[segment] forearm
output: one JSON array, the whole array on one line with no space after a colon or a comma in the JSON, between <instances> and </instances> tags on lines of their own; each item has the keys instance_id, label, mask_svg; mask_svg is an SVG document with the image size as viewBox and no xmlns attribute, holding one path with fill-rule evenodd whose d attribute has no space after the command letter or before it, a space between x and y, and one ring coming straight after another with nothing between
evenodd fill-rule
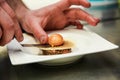
<instances>
[{"instance_id":1,"label":"forearm","mask_svg":"<svg viewBox=\"0 0 120 80\"><path fill-rule=\"evenodd\" d=\"M27 11L28 9L24 4L22 1L23 0L6 0L11 7L15 12L17 17L20 18L22 16L23 12Z\"/></svg>"}]
</instances>

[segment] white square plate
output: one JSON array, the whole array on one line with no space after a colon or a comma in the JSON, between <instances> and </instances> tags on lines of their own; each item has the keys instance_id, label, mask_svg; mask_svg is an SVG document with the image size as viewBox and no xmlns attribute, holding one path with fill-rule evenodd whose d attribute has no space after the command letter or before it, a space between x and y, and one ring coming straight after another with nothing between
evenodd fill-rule
<instances>
[{"instance_id":1,"label":"white square plate","mask_svg":"<svg viewBox=\"0 0 120 80\"><path fill-rule=\"evenodd\" d=\"M10 59L12 64L14 65L18 65L32 63L36 63L40 62L41 64L58 65L69 63L70 63L78 59L83 55L95 53L103 51L105 51L118 48L118 46L106 40L95 33L90 31L91 30L85 29L81 30L77 29L63 29L65 30L61 30L50 32L48 32L48 34L57 33L61 34L64 38L69 38L74 42L75 46L72 50L72 52L67 54L53 55L35 55L34 56L34 51L32 52L30 52L30 49L29 49L25 51L25 48L20 45L16 40L14 40L10 43L8 45L8 50ZM31 53L32 53L33 53L32 55Z\"/></svg>"}]
</instances>

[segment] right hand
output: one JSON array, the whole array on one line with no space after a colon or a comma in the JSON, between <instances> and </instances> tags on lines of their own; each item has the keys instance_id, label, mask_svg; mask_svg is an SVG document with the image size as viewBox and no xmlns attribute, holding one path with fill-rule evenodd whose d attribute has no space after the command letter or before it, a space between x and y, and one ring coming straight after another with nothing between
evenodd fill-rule
<instances>
[{"instance_id":1,"label":"right hand","mask_svg":"<svg viewBox=\"0 0 120 80\"><path fill-rule=\"evenodd\" d=\"M10 42L15 36L18 41L22 41L23 40L22 31L21 30L18 22L15 14L11 7L9 6L5 0L0 0L0 46L3 46L9 42Z\"/></svg>"},{"instance_id":2,"label":"right hand","mask_svg":"<svg viewBox=\"0 0 120 80\"><path fill-rule=\"evenodd\" d=\"M48 36L46 32L44 31L48 30L52 30L63 29L68 26L70 25L74 25L77 26L78 29L80 29L84 26L79 22L79 20L88 22L90 25L95 26L98 24L99 20L100 19L95 18L91 15L79 8L70 8L71 5L80 5L84 7L88 8L90 7L90 3L86 0L60 0L60 1L56 3L39 9L35 10L26 10L26 9L22 7L21 10L23 11L20 11L19 7L16 13L18 16L18 18L22 26L22 27L26 32L31 33L33 34L36 39L40 41L40 43L44 44L47 43L48 39Z\"/></svg>"}]
</instances>

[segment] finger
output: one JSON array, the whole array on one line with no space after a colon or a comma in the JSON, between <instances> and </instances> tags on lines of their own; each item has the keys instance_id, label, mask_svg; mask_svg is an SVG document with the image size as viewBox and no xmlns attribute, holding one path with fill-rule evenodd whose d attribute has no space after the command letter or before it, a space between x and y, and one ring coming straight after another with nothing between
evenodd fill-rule
<instances>
[{"instance_id":1,"label":"finger","mask_svg":"<svg viewBox=\"0 0 120 80\"><path fill-rule=\"evenodd\" d=\"M12 19L14 23L15 35L16 38L19 42L23 40L22 30L21 32L21 30L18 22L16 16L14 12L8 4L4 1L1 3L1 6L7 13Z\"/></svg>"},{"instance_id":2,"label":"finger","mask_svg":"<svg viewBox=\"0 0 120 80\"><path fill-rule=\"evenodd\" d=\"M74 8L70 9L69 9L65 11L65 13L66 17L70 20L83 20L87 22L93 26L96 26L97 24L97 22L98 24L100 20L96 18L95 18L86 12L80 9Z\"/></svg>"},{"instance_id":3,"label":"finger","mask_svg":"<svg viewBox=\"0 0 120 80\"><path fill-rule=\"evenodd\" d=\"M5 2L5 0L0 0L0 3Z\"/></svg>"},{"instance_id":4,"label":"finger","mask_svg":"<svg viewBox=\"0 0 120 80\"><path fill-rule=\"evenodd\" d=\"M32 26L30 26L34 36L39 40L41 44L43 44L47 43L48 39L48 37L46 33L43 29L42 27L38 22L34 21L29 24Z\"/></svg>"},{"instance_id":5,"label":"finger","mask_svg":"<svg viewBox=\"0 0 120 80\"><path fill-rule=\"evenodd\" d=\"M13 26L14 28L14 23L8 14L0 7L0 22L2 30L2 36L0 40L0 45L4 45L11 41L14 35L14 31Z\"/></svg>"},{"instance_id":6,"label":"finger","mask_svg":"<svg viewBox=\"0 0 120 80\"><path fill-rule=\"evenodd\" d=\"M82 5L84 7L88 8L92 5L86 0L62 0L59 2L55 4L62 10L64 10L68 8L72 5Z\"/></svg>"},{"instance_id":7,"label":"finger","mask_svg":"<svg viewBox=\"0 0 120 80\"><path fill-rule=\"evenodd\" d=\"M3 11L6 11L10 17L14 18L15 16L15 14L11 7L8 5L6 1L2 1L0 4L1 8L5 10Z\"/></svg>"},{"instance_id":8,"label":"finger","mask_svg":"<svg viewBox=\"0 0 120 80\"><path fill-rule=\"evenodd\" d=\"M17 40L17 41L21 42L23 40L23 36L21 28L18 26L19 24L17 20L14 20L14 23L16 24L14 24L15 36Z\"/></svg>"},{"instance_id":9,"label":"finger","mask_svg":"<svg viewBox=\"0 0 120 80\"><path fill-rule=\"evenodd\" d=\"M83 29L83 25L78 21L76 21L77 30L78 29Z\"/></svg>"},{"instance_id":10,"label":"finger","mask_svg":"<svg viewBox=\"0 0 120 80\"><path fill-rule=\"evenodd\" d=\"M80 23L81 22L77 20L73 22L70 22L71 25L77 26L77 29L83 29L83 25Z\"/></svg>"},{"instance_id":11,"label":"finger","mask_svg":"<svg viewBox=\"0 0 120 80\"><path fill-rule=\"evenodd\" d=\"M93 26L95 26L101 21L99 19L91 16L87 16L86 19L87 22Z\"/></svg>"}]
</instances>

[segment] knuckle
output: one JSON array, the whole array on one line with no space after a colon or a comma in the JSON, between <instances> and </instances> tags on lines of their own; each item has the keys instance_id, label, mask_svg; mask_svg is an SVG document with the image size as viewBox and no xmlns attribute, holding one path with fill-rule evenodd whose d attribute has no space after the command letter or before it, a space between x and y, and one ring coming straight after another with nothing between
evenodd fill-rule
<instances>
[{"instance_id":1,"label":"knuckle","mask_svg":"<svg viewBox=\"0 0 120 80\"><path fill-rule=\"evenodd\" d=\"M15 11L10 10L9 15L10 13L11 18L14 19L16 18L16 16L14 12Z\"/></svg>"},{"instance_id":2,"label":"knuckle","mask_svg":"<svg viewBox=\"0 0 120 80\"><path fill-rule=\"evenodd\" d=\"M6 26L6 29L10 31L14 29L14 23L13 22L11 23L6 24L9 26Z\"/></svg>"},{"instance_id":3,"label":"knuckle","mask_svg":"<svg viewBox=\"0 0 120 80\"><path fill-rule=\"evenodd\" d=\"M12 23L11 21L9 24L9 27L13 27L14 25L13 21Z\"/></svg>"},{"instance_id":4,"label":"knuckle","mask_svg":"<svg viewBox=\"0 0 120 80\"><path fill-rule=\"evenodd\" d=\"M15 31L16 34L21 35L22 35L22 32L20 28L16 28Z\"/></svg>"},{"instance_id":5,"label":"knuckle","mask_svg":"<svg viewBox=\"0 0 120 80\"><path fill-rule=\"evenodd\" d=\"M4 37L5 36L4 34L3 38L4 36L3 40L2 40L6 45L8 43L13 39L14 35L13 33L9 33L9 35L8 33L6 37Z\"/></svg>"}]
</instances>

